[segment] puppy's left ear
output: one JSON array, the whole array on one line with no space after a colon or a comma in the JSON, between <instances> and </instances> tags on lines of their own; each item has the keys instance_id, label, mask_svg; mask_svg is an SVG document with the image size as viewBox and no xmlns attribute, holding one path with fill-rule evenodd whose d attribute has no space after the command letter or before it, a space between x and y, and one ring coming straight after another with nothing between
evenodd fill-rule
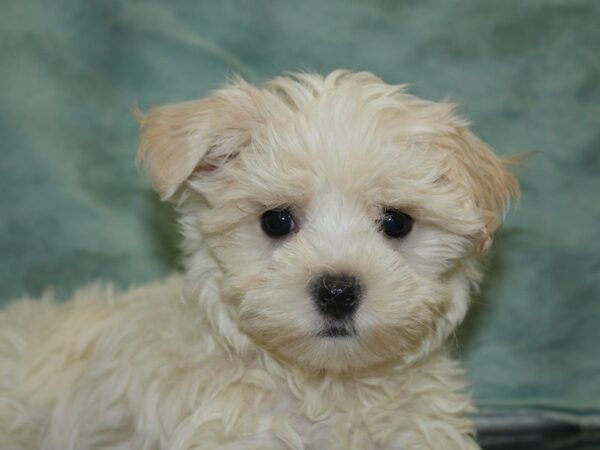
<instances>
[{"instance_id":1,"label":"puppy's left ear","mask_svg":"<svg viewBox=\"0 0 600 450\"><path fill-rule=\"evenodd\" d=\"M146 166L152 185L163 200L171 200L193 174L210 172L236 156L240 149L248 144L251 138L250 133L258 120L254 98L256 89L239 78L233 83L217 90L204 99L157 107L144 114L140 112L135 113L142 129L137 159L138 166L142 164Z\"/></svg>"},{"instance_id":2,"label":"puppy's left ear","mask_svg":"<svg viewBox=\"0 0 600 450\"><path fill-rule=\"evenodd\" d=\"M517 179L510 171L511 166L515 165L521 158L517 157L509 158L502 158L496 155L486 143L476 136L466 127L460 127L457 134L458 144L453 160L451 170L454 174L455 180L462 184L471 196L471 201L481 215L483 224L480 236L479 249L481 253L487 253L493 242L494 234L500 226L512 200L518 200L519 194L519 187Z\"/></svg>"}]
</instances>

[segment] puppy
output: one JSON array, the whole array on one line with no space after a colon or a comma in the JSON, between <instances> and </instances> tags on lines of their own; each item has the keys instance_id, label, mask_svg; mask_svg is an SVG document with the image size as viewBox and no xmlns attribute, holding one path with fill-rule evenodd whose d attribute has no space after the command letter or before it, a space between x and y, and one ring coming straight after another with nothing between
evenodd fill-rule
<instances>
[{"instance_id":1,"label":"puppy","mask_svg":"<svg viewBox=\"0 0 600 450\"><path fill-rule=\"evenodd\" d=\"M426 449L445 450L478 448L468 413L473 410L459 365L448 357L444 342L466 315L470 292L481 280L480 265L511 198L517 195L517 184L506 164L469 130L450 104L429 102L406 93L404 86L390 86L371 74L336 71L325 77L307 73L274 79L257 88L237 78L205 99L156 108L141 116L140 156L160 197L177 205L184 242L186 275L119 293L100 287L83 288L67 303L25 300L14 303L0 315L0 449L84 450L93 449Z\"/></svg>"}]
</instances>

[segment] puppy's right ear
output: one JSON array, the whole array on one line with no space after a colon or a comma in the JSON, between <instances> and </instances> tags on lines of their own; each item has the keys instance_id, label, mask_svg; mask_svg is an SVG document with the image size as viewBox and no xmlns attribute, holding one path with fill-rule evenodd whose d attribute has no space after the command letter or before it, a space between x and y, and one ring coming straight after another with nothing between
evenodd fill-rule
<instances>
[{"instance_id":1,"label":"puppy's right ear","mask_svg":"<svg viewBox=\"0 0 600 450\"><path fill-rule=\"evenodd\" d=\"M240 149L249 143L251 130L259 120L254 100L257 89L238 78L233 84L219 89L210 96L204 99L157 107L144 114L139 111L135 113L141 128L141 136L137 159L138 166L143 164L147 169L152 184L162 200L171 200L189 178L196 173L212 171L234 157Z\"/></svg>"}]
</instances>

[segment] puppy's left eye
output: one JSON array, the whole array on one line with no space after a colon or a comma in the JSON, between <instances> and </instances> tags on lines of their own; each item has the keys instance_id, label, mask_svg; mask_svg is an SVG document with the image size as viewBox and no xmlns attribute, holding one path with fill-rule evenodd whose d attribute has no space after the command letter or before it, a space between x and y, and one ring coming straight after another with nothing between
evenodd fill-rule
<instances>
[{"instance_id":1,"label":"puppy's left eye","mask_svg":"<svg viewBox=\"0 0 600 450\"><path fill-rule=\"evenodd\" d=\"M412 229L413 223L413 218L407 214L395 209L385 209L381 218L380 219L380 228L389 238L402 238L409 234Z\"/></svg>"},{"instance_id":2,"label":"puppy's left eye","mask_svg":"<svg viewBox=\"0 0 600 450\"><path fill-rule=\"evenodd\" d=\"M261 217L261 227L264 233L272 237L281 237L286 235L293 231L295 227L295 222L292 214L289 209L273 209L265 212Z\"/></svg>"}]
</instances>

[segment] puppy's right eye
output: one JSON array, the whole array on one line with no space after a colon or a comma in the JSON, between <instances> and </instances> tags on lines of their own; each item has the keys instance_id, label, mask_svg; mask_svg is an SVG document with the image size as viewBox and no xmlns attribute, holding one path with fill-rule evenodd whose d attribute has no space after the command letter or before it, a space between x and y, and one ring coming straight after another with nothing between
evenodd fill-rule
<instances>
[{"instance_id":1,"label":"puppy's right eye","mask_svg":"<svg viewBox=\"0 0 600 450\"><path fill-rule=\"evenodd\" d=\"M295 221L289 209L273 209L265 212L261 217L261 227L264 233L272 237L281 237L286 235L293 231L295 227Z\"/></svg>"}]
</instances>

